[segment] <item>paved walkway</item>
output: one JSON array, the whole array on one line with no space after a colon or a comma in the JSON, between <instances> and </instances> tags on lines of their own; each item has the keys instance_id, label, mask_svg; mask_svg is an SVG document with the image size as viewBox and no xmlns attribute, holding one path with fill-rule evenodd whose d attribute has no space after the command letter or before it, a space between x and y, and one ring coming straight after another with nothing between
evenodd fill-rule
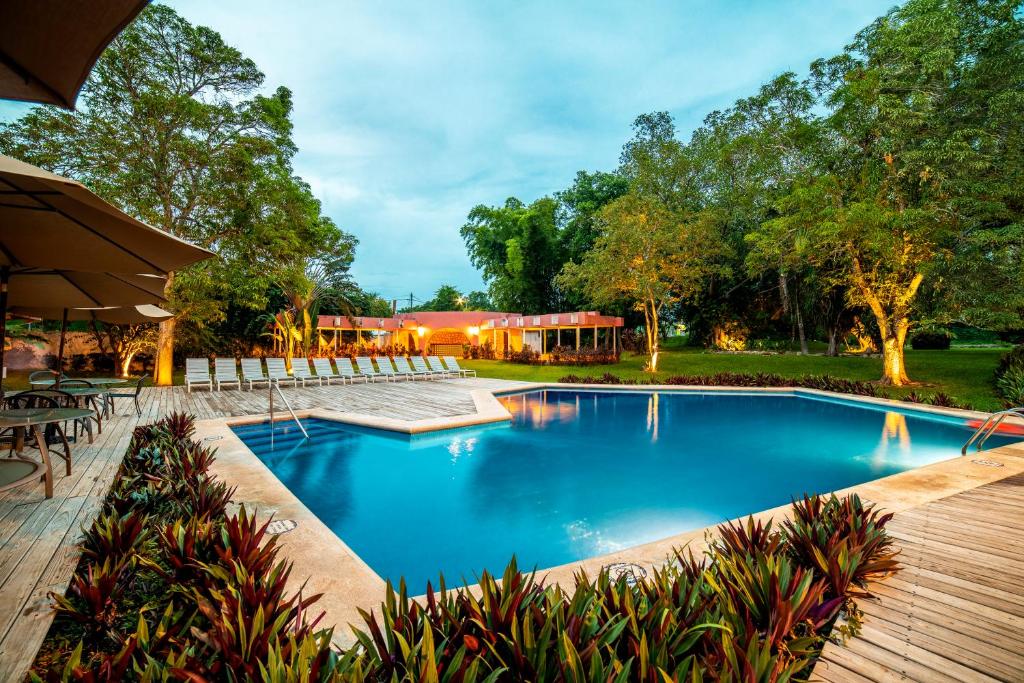
<instances>
[{"instance_id":1,"label":"paved walkway","mask_svg":"<svg viewBox=\"0 0 1024 683\"><path fill-rule=\"evenodd\" d=\"M865 615L863 634L843 645L827 644L811 680L836 682L891 681L949 682L958 681L1024 681L1024 475L1017 475L898 513L889 527L901 550L902 572L873 586L874 599L859 601Z\"/></svg>"},{"instance_id":2,"label":"paved walkway","mask_svg":"<svg viewBox=\"0 0 1024 683\"><path fill-rule=\"evenodd\" d=\"M63 465L54 467L54 497L45 500L41 483L0 493L0 682L20 680L29 668L52 620L48 592L64 593L78 561L81 527L89 525L98 513L136 425L147 424L173 411L195 414L199 419L262 414L268 412L268 390L254 392L197 390L189 393L182 387L145 389L141 398L143 416L118 416L105 423L103 433L91 444L83 443L73 448L73 475L64 477ZM319 407L344 412L386 416L409 420L475 413L475 407L470 392L474 389L514 388L521 383L481 379L455 379L282 389L295 410ZM129 411L127 400L118 403L119 412Z\"/></svg>"}]
</instances>

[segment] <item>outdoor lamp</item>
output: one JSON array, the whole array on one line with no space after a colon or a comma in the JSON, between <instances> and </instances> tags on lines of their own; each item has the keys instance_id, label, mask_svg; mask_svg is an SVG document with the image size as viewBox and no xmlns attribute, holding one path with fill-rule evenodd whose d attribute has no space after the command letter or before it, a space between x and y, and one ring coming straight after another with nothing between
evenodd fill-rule
<instances>
[{"instance_id":1,"label":"outdoor lamp","mask_svg":"<svg viewBox=\"0 0 1024 683\"><path fill-rule=\"evenodd\" d=\"M480 332L480 328L477 326L470 326L467 331L471 337L474 336L478 336Z\"/></svg>"},{"instance_id":2,"label":"outdoor lamp","mask_svg":"<svg viewBox=\"0 0 1024 683\"><path fill-rule=\"evenodd\" d=\"M427 331L425 327L421 326L417 327L417 332L418 336L422 337L425 336L426 332Z\"/></svg>"}]
</instances>

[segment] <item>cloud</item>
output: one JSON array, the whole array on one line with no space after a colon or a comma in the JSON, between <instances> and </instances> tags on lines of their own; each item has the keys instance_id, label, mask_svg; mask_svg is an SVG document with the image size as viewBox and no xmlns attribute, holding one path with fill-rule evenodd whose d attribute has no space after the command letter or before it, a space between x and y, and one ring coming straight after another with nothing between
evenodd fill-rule
<instances>
[{"instance_id":1,"label":"cloud","mask_svg":"<svg viewBox=\"0 0 1024 683\"><path fill-rule=\"evenodd\" d=\"M790 0L654 0L645 3L525 0L514 4L457 0L371 2L323 0L284 3L276 0L165 0L193 23L211 26L258 64L267 76L266 87L288 86L293 92L297 172L308 181L333 219L361 239L354 272L361 284L390 297L411 291L425 299L443 282L468 290L483 286L468 261L458 230L473 205L498 203L513 195L528 201L564 188L579 170L613 169L633 119L640 113L666 109L675 116L682 135L687 136L712 109L725 107L782 70L804 72L812 59L837 53L862 26L887 9L893 0L841 0L812 4ZM0 104L0 120L17 115L24 107Z\"/></svg>"}]
</instances>

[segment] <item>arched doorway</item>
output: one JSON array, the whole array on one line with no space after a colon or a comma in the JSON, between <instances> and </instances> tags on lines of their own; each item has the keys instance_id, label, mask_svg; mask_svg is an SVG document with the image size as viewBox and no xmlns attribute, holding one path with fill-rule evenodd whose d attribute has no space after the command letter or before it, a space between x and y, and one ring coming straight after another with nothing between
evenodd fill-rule
<instances>
[{"instance_id":1,"label":"arched doorway","mask_svg":"<svg viewBox=\"0 0 1024 683\"><path fill-rule=\"evenodd\" d=\"M439 356L449 355L458 357L462 357L464 353L464 347L470 344L470 340L468 336L465 332L455 329L439 329L431 333L427 339L426 346L427 354Z\"/></svg>"}]
</instances>

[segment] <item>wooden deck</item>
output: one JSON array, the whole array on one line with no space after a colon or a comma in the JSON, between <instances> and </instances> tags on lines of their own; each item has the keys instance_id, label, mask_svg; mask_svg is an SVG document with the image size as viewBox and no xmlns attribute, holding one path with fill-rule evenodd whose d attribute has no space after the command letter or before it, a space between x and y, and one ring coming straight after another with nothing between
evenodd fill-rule
<instances>
[{"instance_id":1,"label":"wooden deck","mask_svg":"<svg viewBox=\"0 0 1024 683\"><path fill-rule=\"evenodd\" d=\"M902 572L873 586L874 599L859 601L865 614L863 634L843 645L827 644L811 680L836 682L893 681L948 682L957 681L1024 681L1024 475L1017 475L896 514L889 527L901 550Z\"/></svg>"},{"instance_id":2,"label":"wooden deck","mask_svg":"<svg viewBox=\"0 0 1024 683\"><path fill-rule=\"evenodd\" d=\"M136 425L149 423L172 411L192 413L201 419L267 413L267 390L254 392L197 390L187 394L183 387L144 389L142 399L143 416L118 416L108 421L92 445L84 442L73 448L73 475L64 477L63 466L55 467L54 498L44 499L42 483L0 493L0 682L22 680L52 621L48 592L64 593L79 558L78 544L82 527L90 524L100 509ZM320 407L338 411L387 416L408 420L475 413L475 406L470 394L473 389L513 388L521 383L498 380L447 380L345 385L282 390L296 410ZM117 405L121 414L129 410L128 401Z\"/></svg>"}]
</instances>

